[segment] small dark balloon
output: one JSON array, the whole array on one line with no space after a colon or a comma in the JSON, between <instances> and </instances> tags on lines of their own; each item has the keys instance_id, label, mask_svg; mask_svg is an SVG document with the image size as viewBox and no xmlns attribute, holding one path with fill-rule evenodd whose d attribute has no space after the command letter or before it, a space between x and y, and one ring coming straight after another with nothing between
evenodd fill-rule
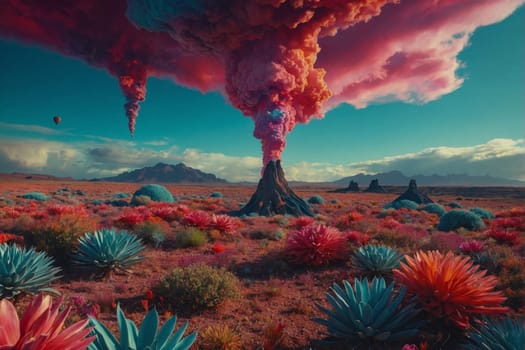
<instances>
[{"instance_id":1,"label":"small dark balloon","mask_svg":"<svg viewBox=\"0 0 525 350\"><path fill-rule=\"evenodd\" d=\"M53 119L54 122L57 126L61 121L61 117L57 116L56 115Z\"/></svg>"}]
</instances>

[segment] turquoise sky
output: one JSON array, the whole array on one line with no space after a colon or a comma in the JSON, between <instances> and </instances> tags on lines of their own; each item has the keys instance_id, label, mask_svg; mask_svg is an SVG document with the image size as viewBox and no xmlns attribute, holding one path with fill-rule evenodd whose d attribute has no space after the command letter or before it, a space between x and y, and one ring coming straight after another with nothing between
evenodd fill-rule
<instances>
[{"instance_id":1,"label":"turquoise sky","mask_svg":"<svg viewBox=\"0 0 525 350\"><path fill-rule=\"evenodd\" d=\"M143 150L182 153L187 149L195 149L202 153L222 154L229 157L261 157L260 144L252 135L254 123L235 109L218 93L205 94L179 86L170 80L149 79L146 101L142 103L134 139L130 138L123 107L124 100L115 78L102 70L91 67L79 60L64 57L57 53L33 46L0 39L0 46L2 70L0 81L0 139L16 148L16 140L56 142L73 148L80 143L101 142L102 147L111 147L111 140L120 144L131 141L129 152L139 149ZM521 8L503 22L478 29L471 38L470 45L459 55L464 66L457 74L467 78L460 89L435 101L422 105L395 103L375 105L359 110L345 104L331 111L321 120L315 120L307 125L300 125L287 137L288 143L283 155L283 165L295 166L302 163L328 163L332 166L346 166L345 171L352 172L348 164L361 164L354 169L366 169L365 162L389 157L416 153L432 147L473 147L486 144L495 139L509 139L515 142L513 147L522 150L525 129L524 90L524 52L525 32L524 9ZM5 171L27 170L31 165L26 164L17 169L15 161L6 163ZM502 174L473 168L472 172L520 178L512 172ZM59 132L44 131L33 128L15 127L20 124L45 127ZM58 127L53 124L52 117L59 114L63 121ZM251 159L251 172L245 178L252 178L256 172ZM416 169L398 169L410 175ZM0 160L9 158L9 151L4 148L4 157ZM152 145L151 141L163 141L163 145ZM106 138L98 140L85 135ZM380 170L388 170L386 165ZM431 171L431 164L426 167Z\"/></svg>"}]
</instances>

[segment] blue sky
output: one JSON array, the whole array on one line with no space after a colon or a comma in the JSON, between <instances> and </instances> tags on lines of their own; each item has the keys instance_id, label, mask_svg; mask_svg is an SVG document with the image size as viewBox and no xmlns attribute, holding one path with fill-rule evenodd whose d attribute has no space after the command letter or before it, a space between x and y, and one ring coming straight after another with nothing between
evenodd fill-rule
<instances>
[{"instance_id":1,"label":"blue sky","mask_svg":"<svg viewBox=\"0 0 525 350\"><path fill-rule=\"evenodd\" d=\"M149 78L146 101L142 103L134 138L130 138L123 109L124 100L116 80L105 71L45 49L0 38L0 59L3 69L0 82L0 172L20 171L86 178L109 175L134 168L153 165L158 161L174 163L179 161L230 180L258 180L261 163L260 142L252 136L253 122L231 106L218 92L205 94L179 86L168 80ZM333 180L360 172L372 173L397 169L408 175L462 173L497 176L525 180L524 56L525 28L523 7L502 22L476 30L468 47L458 56L464 65L457 73L466 79L461 88L427 104L390 103L373 105L363 109L342 105L328 112L324 119L297 126L287 138L287 146L283 155L283 165L289 180ZM62 123L56 127L52 121L54 115L62 116Z\"/></svg>"}]
</instances>

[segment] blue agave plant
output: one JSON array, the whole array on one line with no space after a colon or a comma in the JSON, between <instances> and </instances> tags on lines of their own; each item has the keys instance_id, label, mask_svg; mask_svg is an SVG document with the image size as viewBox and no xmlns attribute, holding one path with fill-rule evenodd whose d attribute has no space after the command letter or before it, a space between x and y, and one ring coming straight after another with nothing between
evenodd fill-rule
<instances>
[{"instance_id":1,"label":"blue agave plant","mask_svg":"<svg viewBox=\"0 0 525 350\"><path fill-rule=\"evenodd\" d=\"M95 340L89 345L88 350L185 350L189 349L197 337L197 333L195 332L183 338L183 335L188 326L188 322L184 323L174 334L177 318L174 316L167 320L160 330L158 330L159 321L157 311L154 309L150 310L144 319L139 330L132 321L126 318L119 304L117 307L117 318L120 336L120 341L118 341L108 328L94 318L90 317L90 324L94 327L92 334L96 335Z\"/></svg>"},{"instance_id":2,"label":"blue agave plant","mask_svg":"<svg viewBox=\"0 0 525 350\"><path fill-rule=\"evenodd\" d=\"M329 334L338 340L353 344L357 342L372 345L378 345L387 341L398 341L415 336L424 322L415 319L420 310L412 303L401 307L401 303L407 290L403 286L398 293L394 293L394 286L393 282L387 287L384 278L374 278L370 285L368 280L365 278L361 280L356 278L353 286L347 281L343 281L344 289L334 282L332 289L334 294L327 293L326 297L332 308L331 310L317 304L318 308L327 315L328 319L316 318L312 320L327 327Z\"/></svg>"},{"instance_id":3,"label":"blue agave plant","mask_svg":"<svg viewBox=\"0 0 525 350\"><path fill-rule=\"evenodd\" d=\"M355 268L364 273L378 275L388 273L393 269L398 267L404 255L392 248L385 246L368 244L355 251L352 257L352 262Z\"/></svg>"},{"instance_id":4,"label":"blue agave plant","mask_svg":"<svg viewBox=\"0 0 525 350\"><path fill-rule=\"evenodd\" d=\"M37 252L32 248L28 250L24 248L20 248L16 245L0 244L0 299L5 298L12 298L21 293L28 293L33 294L41 292L50 292L57 293L53 288L46 287L53 281L61 277L58 274L62 269L53 266L54 259L41 252Z\"/></svg>"},{"instance_id":5,"label":"blue agave plant","mask_svg":"<svg viewBox=\"0 0 525 350\"><path fill-rule=\"evenodd\" d=\"M464 349L475 350L520 350L525 349L525 327L522 320L513 320L512 318L508 317L502 320L497 320L485 318L481 320L480 326L474 326L467 336L469 343L463 346Z\"/></svg>"},{"instance_id":6,"label":"blue agave plant","mask_svg":"<svg viewBox=\"0 0 525 350\"><path fill-rule=\"evenodd\" d=\"M108 272L115 270L127 271L133 265L144 258L137 255L145 249L141 242L136 236L125 231L118 232L112 229L103 229L92 233L87 233L79 239L78 251L72 255L73 262L79 265L89 268L94 268Z\"/></svg>"}]
</instances>

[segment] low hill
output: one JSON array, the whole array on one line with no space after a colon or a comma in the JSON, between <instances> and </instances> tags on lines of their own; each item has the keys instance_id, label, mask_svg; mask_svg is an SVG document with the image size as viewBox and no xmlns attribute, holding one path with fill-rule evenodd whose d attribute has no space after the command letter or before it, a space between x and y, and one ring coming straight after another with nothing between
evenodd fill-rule
<instances>
[{"instance_id":1,"label":"low hill","mask_svg":"<svg viewBox=\"0 0 525 350\"><path fill-rule=\"evenodd\" d=\"M122 173L116 176L97 179L91 181L127 182L140 183L153 183L157 182L162 183L227 183L226 180L218 178L213 174L203 172L197 169L189 167L182 163L171 165L163 163L159 163L152 167L146 167L127 172Z\"/></svg>"}]
</instances>

